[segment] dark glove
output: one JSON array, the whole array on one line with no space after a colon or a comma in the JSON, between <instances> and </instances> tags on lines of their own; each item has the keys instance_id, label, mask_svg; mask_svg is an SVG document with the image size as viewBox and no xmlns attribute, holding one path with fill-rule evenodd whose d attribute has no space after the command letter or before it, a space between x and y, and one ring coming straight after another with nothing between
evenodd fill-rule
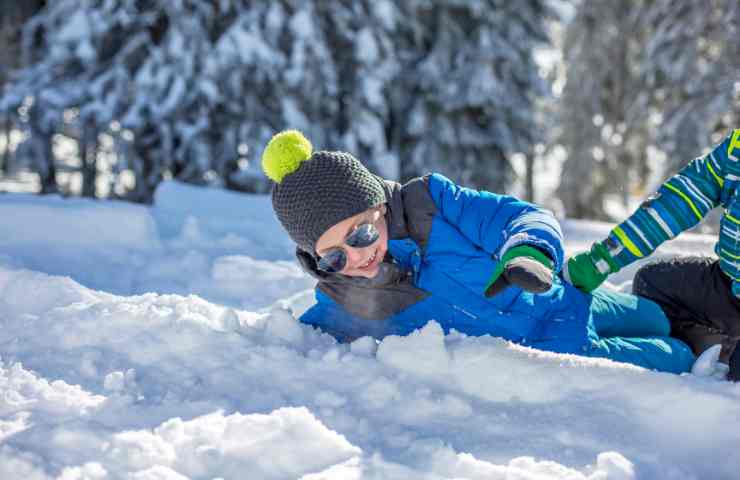
<instances>
[{"instance_id":1,"label":"dark glove","mask_svg":"<svg viewBox=\"0 0 740 480\"><path fill-rule=\"evenodd\" d=\"M553 262L543 251L528 245L519 245L506 251L487 285L484 293L486 297L491 297L501 292L512 285L517 286L531 293L544 293L552 287L553 279Z\"/></svg>"}]
</instances>

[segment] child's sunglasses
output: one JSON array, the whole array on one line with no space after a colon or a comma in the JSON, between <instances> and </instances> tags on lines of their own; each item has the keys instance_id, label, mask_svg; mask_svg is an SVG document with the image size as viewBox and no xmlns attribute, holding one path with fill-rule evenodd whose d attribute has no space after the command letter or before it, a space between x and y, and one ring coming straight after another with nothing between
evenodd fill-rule
<instances>
[{"instance_id":1,"label":"child's sunglasses","mask_svg":"<svg viewBox=\"0 0 740 480\"><path fill-rule=\"evenodd\" d=\"M369 246L376 242L380 235L373 223L364 223L359 225L349 234L345 237L344 244L353 248L364 248ZM318 269L328 273L337 273L342 271L346 267L347 261L347 254L344 248L340 247L335 247L328 250L319 260L317 265Z\"/></svg>"}]
</instances>

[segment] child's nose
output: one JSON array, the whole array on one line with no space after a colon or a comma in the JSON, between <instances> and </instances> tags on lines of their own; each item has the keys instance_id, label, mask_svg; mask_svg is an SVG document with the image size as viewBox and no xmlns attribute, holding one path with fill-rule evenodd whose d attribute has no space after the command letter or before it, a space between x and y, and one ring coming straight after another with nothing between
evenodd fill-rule
<instances>
[{"instance_id":1,"label":"child's nose","mask_svg":"<svg viewBox=\"0 0 740 480\"><path fill-rule=\"evenodd\" d=\"M355 267L360 265L366 261L367 257L367 247L363 248L357 248L346 246L345 249L347 253L348 259L350 266Z\"/></svg>"}]
</instances>

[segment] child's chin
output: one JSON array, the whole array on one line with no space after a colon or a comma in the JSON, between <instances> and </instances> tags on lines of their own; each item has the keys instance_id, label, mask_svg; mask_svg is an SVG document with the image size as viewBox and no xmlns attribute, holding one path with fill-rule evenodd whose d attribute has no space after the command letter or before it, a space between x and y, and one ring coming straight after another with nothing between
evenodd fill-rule
<instances>
[{"instance_id":1,"label":"child's chin","mask_svg":"<svg viewBox=\"0 0 740 480\"><path fill-rule=\"evenodd\" d=\"M379 271L379 267L375 266L374 268L366 270L356 271L352 274L352 276L356 276L368 278L373 278L377 275Z\"/></svg>"}]
</instances>

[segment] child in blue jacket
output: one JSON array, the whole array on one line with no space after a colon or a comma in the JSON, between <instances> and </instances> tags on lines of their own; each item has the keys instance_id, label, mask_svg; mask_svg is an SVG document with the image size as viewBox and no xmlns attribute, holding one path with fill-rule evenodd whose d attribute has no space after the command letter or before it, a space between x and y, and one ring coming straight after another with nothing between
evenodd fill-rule
<instances>
[{"instance_id":1,"label":"child in blue jacket","mask_svg":"<svg viewBox=\"0 0 740 480\"><path fill-rule=\"evenodd\" d=\"M265 172L274 182L271 199L277 218L297 245L296 254L304 270L317 279L316 303L299 319L319 328L343 342L366 336L381 339L388 335L405 335L434 319L447 332L453 329L474 336L488 334L543 350L614 359L658 370L678 373L690 371L695 357L682 341L670 337L670 325L661 308L646 298L599 289L589 295L557 278L563 262L562 236L558 222L550 212L512 197L464 188L435 172L402 185L373 176L356 158L345 152L314 151L309 141L296 130L277 134L266 147L262 161Z\"/></svg>"}]
</instances>

